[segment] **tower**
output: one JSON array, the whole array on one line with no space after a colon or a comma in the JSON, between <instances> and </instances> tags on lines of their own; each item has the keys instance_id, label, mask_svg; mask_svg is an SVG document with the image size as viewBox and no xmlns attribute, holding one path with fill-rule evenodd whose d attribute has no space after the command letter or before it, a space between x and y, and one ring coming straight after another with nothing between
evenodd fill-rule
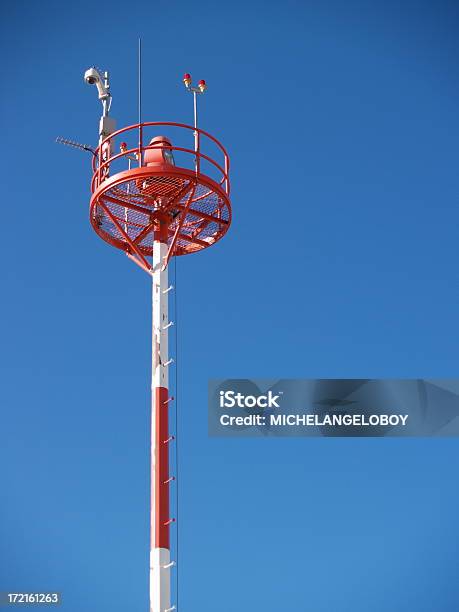
<instances>
[{"instance_id":1,"label":"tower","mask_svg":"<svg viewBox=\"0 0 459 612\"><path fill-rule=\"evenodd\" d=\"M186 89L193 94L194 110L194 125L166 122L141 122L116 130L113 119L109 116L111 98L108 73L92 68L85 72L85 82L96 87L104 109L99 128L99 143L96 149L67 141L60 141L92 151L93 155L93 174L91 184L90 221L97 234L105 241L122 251L152 278L152 374L151 397L151 487L150 612L170 612L176 607L171 604L171 569L174 563L170 555L170 527L174 520L170 515L170 484L173 478L169 472L169 450L172 439L169 432L169 407L174 400L169 393L169 370L174 361L169 357L168 338L171 324L168 313L169 294L173 289L168 282L168 265L172 258L197 252L214 244L224 236L231 223L229 156L218 140L197 126L197 97L206 90L206 83L201 80L195 88L188 73L182 78ZM175 139L165 135L174 131Z\"/></svg>"}]
</instances>

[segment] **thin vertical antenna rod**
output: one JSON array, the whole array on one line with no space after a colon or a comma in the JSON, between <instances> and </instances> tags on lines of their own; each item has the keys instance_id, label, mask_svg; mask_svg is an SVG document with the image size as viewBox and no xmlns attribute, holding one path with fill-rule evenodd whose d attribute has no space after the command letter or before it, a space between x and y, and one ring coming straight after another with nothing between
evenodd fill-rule
<instances>
[{"instance_id":1,"label":"thin vertical antenna rod","mask_svg":"<svg viewBox=\"0 0 459 612\"><path fill-rule=\"evenodd\" d=\"M139 134L138 153L137 151L138 160L138 164L140 168L142 165L142 157L143 135L143 129L141 124L142 120L142 53L141 37L138 38L138 114Z\"/></svg>"},{"instance_id":2,"label":"thin vertical antenna rod","mask_svg":"<svg viewBox=\"0 0 459 612\"><path fill-rule=\"evenodd\" d=\"M139 36L138 43L138 123L140 124L142 120L142 50L141 39Z\"/></svg>"}]
</instances>

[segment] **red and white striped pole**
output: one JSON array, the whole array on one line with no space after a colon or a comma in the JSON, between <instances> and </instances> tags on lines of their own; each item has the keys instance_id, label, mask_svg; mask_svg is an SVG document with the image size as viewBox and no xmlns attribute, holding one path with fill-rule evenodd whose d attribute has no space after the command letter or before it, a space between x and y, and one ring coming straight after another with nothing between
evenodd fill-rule
<instances>
[{"instance_id":1,"label":"red and white striped pole","mask_svg":"<svg viewBox=\"0 0 459 612\"><path fill-rule=\"evenodd\" d=\"M169 491L169 431L168 414L169 408L168 385L168 373L170 362L168 352L168 334L169 330L168 311L168 270L163 268L168 249L167 245L168 229L167 221L158 221L154 231L152 270L152 380L151 449L151 539L150 562L150 612L171 612L171 595L170 524L172 520L170 516Z\"/></svg>"}]
</instances>

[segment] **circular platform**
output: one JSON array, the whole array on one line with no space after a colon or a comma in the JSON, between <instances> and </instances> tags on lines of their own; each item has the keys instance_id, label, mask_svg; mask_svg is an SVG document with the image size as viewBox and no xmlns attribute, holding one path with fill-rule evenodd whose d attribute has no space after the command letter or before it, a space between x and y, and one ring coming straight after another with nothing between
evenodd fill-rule
<instances>
[{"instance_id":1,"label":"circular platform","mask_svg":"<svg viewBox=\"0 0 459 612\"><path fill-rule=\"evenodd\" d=\"M114 246L127 251L130 246L129 240L133 242L144 255L152 255L153 227L155 219L167 217L169 221L169 244L172 240L179 224L181 224L174 250L174 255L182 255L197 251L210 246L223 237L231 223L231 210L228 198L218 184L203 175L197 177L193 172L182 168L166 169L143 167L120 173L102 182L91 199L90 214L91 223L99 236Z\"/></svg>"},{"instance_id":2,"label":"circular platform","mask_svg":"<svg viewBox=\"0 0 459 612\"><path fill-rule=\"evenodd\" d=\"M152 149L148 146L129 150L124 147L121 153L110 156L105 162L102 157L103 143L95 162L95 172L92 185L93 191L90 206L90 220L98 235L112 245L127 252L139 251L146 256L152 255L153 231L156 220L168 223L168 244L174 243L172 255L183 255L198 251L214 244L224 236L231 222L231 207L229 197L229 184L227 172L219 165L200 151L174 146L168 148L187 154L193 169L174 165L169 163L137 166L131 169L118 171L109 177L109 174L120 167L113 162L128 162L124 157L135 155L144 159L145 152ZM202 173L196 159L205 158L219 170L216 180ZM111 137L111 150L115 149L112 142L117 135L140 126L132 126L116 132ZM175 125L189 130L194 128L177 124L143 124L148 125ZM226 153L219 143L209 135L222 149ZM225 157L226 168L229 163Z\"/></svg>"}]
</instances>

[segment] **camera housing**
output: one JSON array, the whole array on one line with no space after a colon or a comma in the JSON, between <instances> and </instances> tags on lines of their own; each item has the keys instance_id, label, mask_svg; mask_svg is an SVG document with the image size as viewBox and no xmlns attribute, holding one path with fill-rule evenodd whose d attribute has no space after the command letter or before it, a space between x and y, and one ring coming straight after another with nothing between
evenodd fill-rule
<instances>
[{"instance_id":1,"label":"camera housing","mask_svg":"<svg viewBox=\"0 0 459 612\"><path fill-rule=\"evenodd\" d=\"M96 85L98 92L98 96L101 100L105 99L109 97L108 88L104 83L106 79L102 77L98 70L94 66L85 71L84 77L84 81L89 85Z\"/></svg>"}]
</instances>

